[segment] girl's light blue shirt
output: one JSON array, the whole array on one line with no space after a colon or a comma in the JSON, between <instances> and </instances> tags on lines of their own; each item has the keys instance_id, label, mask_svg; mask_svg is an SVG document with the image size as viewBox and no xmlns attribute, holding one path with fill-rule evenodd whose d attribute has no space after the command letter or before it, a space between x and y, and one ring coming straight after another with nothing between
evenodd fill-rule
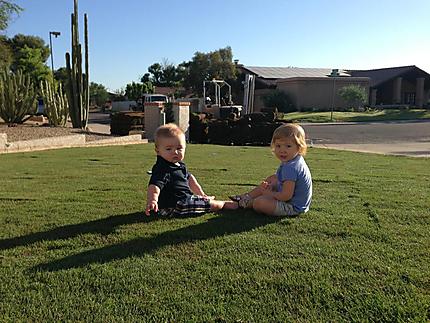
<instances>
[{"instance_id":1,"label":"girl's light blue shirt","mask_svg":"<svg viewBox=\"0 0 430 323\"><path fill-rule=\"evenodd\" d=\"M278 191L281 191L283 182L289 180L295 182L295 186L293 195L291 199L287 202L291 204L297 212L302 213L308 211L311 203L312 197L312 179L310 171L304 159L301 155L297 155L295 158L285 163L281 163L276 173L277 178L278 182Z\"/></svg>"}]
</instances>

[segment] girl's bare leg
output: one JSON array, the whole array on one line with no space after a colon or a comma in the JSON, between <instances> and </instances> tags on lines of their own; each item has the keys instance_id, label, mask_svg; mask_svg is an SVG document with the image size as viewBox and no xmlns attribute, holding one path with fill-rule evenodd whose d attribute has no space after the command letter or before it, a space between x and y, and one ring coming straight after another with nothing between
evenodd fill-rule
<instances>
[{"instance_id":1,"label":"girl's bare leg","mask_svg":"<svg viewBox=\"0 0 430 323\"><path fill-rule=\"evenodd\" d=\"M267 215L274 215L277 203L277 200L267 196L260 196L255 199L254 200L252 205L253 209L257 212L266 214Z\"/></svg>"},{"instance_id":2,"label":"girl's bare leg","mask_svg":"<svg viewBox=\"0 0 430 323\"><path fill-rule=\"evenodd\" d=\"M237 202L229 201L225 201L211 200L211 211L218 211L222 209L234 210L238 209L238 204Z\"/></svg>"}]
</instances>

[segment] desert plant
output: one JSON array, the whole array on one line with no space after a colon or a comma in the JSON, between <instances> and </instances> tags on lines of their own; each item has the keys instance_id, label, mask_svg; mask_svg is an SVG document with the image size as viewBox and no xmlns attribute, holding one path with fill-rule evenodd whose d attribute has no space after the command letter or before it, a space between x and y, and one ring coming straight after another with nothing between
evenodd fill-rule
<instances>
[{"instance_id":1,"label":"desert plant","mask_svg":"<svg viewBox=\"0 0 430 323\"><path fill-rule=\"evenodd\" d=\"M27 115L36 113L36 92L30 76L31 75L25 74L20 70L15 73L10 72L5 69L0 72L0 116L4 121L10 125L16 123L22 123Z\"/></svg>"},{"instance_id":2,"label":"desert plant","mask_svg":"<svg viewBox=\"0 0 430 323\"><path fill-rule=\"evenodd\" d=\"M286 113L296 111L296 109L291 99L288 94L282 91L278 90L275 90L270 93L262 97L263 102L266 107L275 108L279 109L278 110L278 111Z\"/></svg>"},{"instance_id":3,"label":"desert plant","mask_svg":"<svg viewBox=\"0 0 430 323\"><path fill-rule=\"evenodd\" d=\"M42 96L44 103L45 110L44 111L48 118L50 126L65 126L68 117L69 111L67 97L63 91L61 83L56 84L46 81L42 81L40 85Z\"/></svg>"},{"instance_id":4,"label":"desert plant","mask_svg":"<svg viewBox=\"0 0 430 323\"><path fill-rule=\"evenodd\" d=\"M85 58L85 73L82 72L82 58L81 45L79 42L78 15L78 1L74 0L74 12L71 16L72 34L72 56L67 51L66 56L66 67L69 81L68 84L68 97L71 120L74 128L86 129L88 123L89 107L89 72L88 49L88 22L87 15L84 13L84 26Z\"/></svg>"}]
</instances>

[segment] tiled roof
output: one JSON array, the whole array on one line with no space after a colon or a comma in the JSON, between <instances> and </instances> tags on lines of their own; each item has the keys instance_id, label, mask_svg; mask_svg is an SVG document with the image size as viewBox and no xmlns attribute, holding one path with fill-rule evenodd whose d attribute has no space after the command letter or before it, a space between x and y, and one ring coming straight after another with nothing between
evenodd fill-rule
<instances>
[{"instance_id":1,"label":"tiled roof","mask_svg":"<svg viewBox=\"0 0 430 323\"><path fill-rule=\"evenodd\" d=\"M246 66L242 66L243 69L245 69L261 78L270 79L295 78L293 77L329 77L333 69L327 68L309 68L287 67L268 67ZM339 76L350 76L344 69L338 69Z\"/></svg>"}]
</instances>

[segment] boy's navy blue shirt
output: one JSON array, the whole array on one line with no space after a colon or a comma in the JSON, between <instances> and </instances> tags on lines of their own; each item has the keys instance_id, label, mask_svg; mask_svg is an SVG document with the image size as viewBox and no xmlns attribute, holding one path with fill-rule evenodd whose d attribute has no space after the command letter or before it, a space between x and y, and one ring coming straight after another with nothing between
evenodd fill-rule
<instances>
[{"instance_id":1,"label":"boy's navy blue shirt","mask_svg":"<svg viewBox=\"0 0 430 323\"><path fill-rule=\"evenodd\" d=\"M184 163L179 161L179 165L169 162L160 156L157 156L157 160L152 169L152 174L149 183L155 185L160 188L160 193L158 201L158 206L160 209L169 208L175 208L177 201L182 201L193 194L188 183L189 174Z\"/></svg>"}]
</instances>

